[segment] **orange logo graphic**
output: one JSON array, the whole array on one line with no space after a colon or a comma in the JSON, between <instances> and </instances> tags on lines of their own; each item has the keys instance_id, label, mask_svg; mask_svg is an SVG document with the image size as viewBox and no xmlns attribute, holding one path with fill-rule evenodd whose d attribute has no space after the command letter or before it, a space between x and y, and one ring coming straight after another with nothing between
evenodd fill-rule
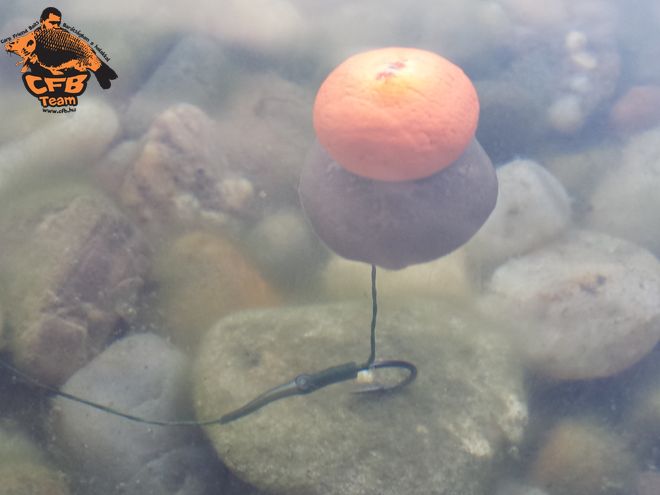
<instances>
[{"instance_id":1,"label":"orange logo graphic","mask_svg":"<svg viewBox=\"0 0 660 495\"><path fill-rule=\"evenodd\" d=\"M27 91L38 99L43 110L47 112L64 113L75 111L75 107L78 103L78 97L84 93L91 71L96 77L101 88L106 89L110 88L112 80L117 79L117 73L106 64L110 59L100 47L90 42L89 38L72 26L62 23L61 11L53 7L47 7L41 14L40 21L33 24L23 31L3 40L6 51L17 55L21 58L16 65L22 65L23 81ZM103 59L99 58L98 52Z\"/></svg>"}]
</instances>

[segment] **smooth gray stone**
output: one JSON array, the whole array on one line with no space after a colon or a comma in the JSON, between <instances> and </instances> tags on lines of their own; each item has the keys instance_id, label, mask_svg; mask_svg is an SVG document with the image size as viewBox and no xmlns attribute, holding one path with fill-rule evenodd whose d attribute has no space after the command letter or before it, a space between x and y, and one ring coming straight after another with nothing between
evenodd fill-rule
<instances>
[{"instance_id":1,"label":"smooth gray stone","mask_svg":"<svg viewBox=\"0 0 660 495\"><path fill-rule=\"evenodd\" d=\"M355 382L333 385L308 395L284 399L226 425L208 427L206 431L222 460L236 476L271 495L489 495L497 459L505 457L509 448L522 440L527 414L521 369L498 332L491 331L494 324L478 317L473 310L452 303L418 301L395 310L382 305L378 325L378 359L411 359L419 368L418 380L408 387L390 395L363 395L350 393L361 385ZM221 320L203 339L193 376L195 405L198 417L207 418L228 413L272 387L285 383L301 373L312 372L351 361L364 362L369 352L370 305L343 303L240 312Z\"/></svg>"},{"instance_id":2,"label":"smooth gray stone","mask_svg":"<svg viewBox=\"0 0 660 495\"><path fill-rule=\"evenodd\" d=\"M100 493L132 493L167 495L202 495L219 481L208 475L213 470L220 472L222 468L196 428L160 427L137 423L57 397L53 404L51 428L54 443L83 481L92 485L95 492ZM123 412L150 419L167 420L191 418L192 414L185 405L188 363L186 357L160 337L150 334L137 334L116 342L70 378L62 388L65 392L99 403L109 405Z\"/></svg>"},{"instance_id":3,"label":"smooth gray stone","mask_svg":"<svg viewBox=\"0 0 660 495\"><path fill-rule=\"evenodd\" d=\"M174 104L182 102L191 103L207 110L215 107L225 100L233 73L226 60L225 49L219 41L205 35L193 34L179 40L148 79L131 100L125 114L125 131L132 136L136 136L147 130L154 116Z\"/></svg>"},{"instance_id":4,"label":"smooth gray stone","mask_svg":"<svg viewBox=\"0 0 660 495\"><path fill-rule=\"evenodd\" d=\"M186 446L165 453L159 457L144 464L138 472L127 482L122 484L121 495L205 495L226 493L218 490L222 479L220 475L225 474L225 468L220 469L213 452L203 442L199 445Z\"/></svg>"},{"instance_id":5,"label":"smooth gray stone","mask_svg":"<svg viewBox=\"0 0 660 495\"><path fill-rule=\"evenodd\" d=\"M445 255L460 247L476 233L486 220L495 206L498 188L495 171L489 159L477 141L473 140L461 157L448 167L427 178L414 181L396 182L375 181L352 174L331 159L318 143L313 146L302 172L299 190L301 203L319 237L336 253L346 258L369 263L391 269L399 269L412 264L427 262Z\"/></svg>"},{"instance_id":6,"label":"smooth gray stone","mask_svg":"<svg viewBox=\"0 0 660 495\"><path fill-rule=\"evenodd\" d=\"M326 249L320 242L299 209L285 209L265 217L256 225L247 238L247 244L253 259L258 263L259 267L275 281L279 287L289 291L307 291L310 279L319 271L328 254Z\"/></svg>"}]
</instances>

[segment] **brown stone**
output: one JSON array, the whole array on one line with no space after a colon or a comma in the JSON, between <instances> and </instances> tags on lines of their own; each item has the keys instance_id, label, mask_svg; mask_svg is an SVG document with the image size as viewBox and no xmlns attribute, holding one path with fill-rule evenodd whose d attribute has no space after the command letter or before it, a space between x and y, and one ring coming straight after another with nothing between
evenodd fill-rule
<instances>
[{"instance_id":1,"label":"brown stone","mask_svg":"<svg viewBox=\"0 0 660 495\"><path fill-rule=\"evenodd\" d=\"M279 296L263 278L254 266L232 242L224 238L202 232L196 232L179 237L155 259L154 277L159 288L158 307L165 319L166 327L170 330L175 341L181 344L194 346L201 335L207 330L220 318L241 309L277 305L280 300Z\"/></svg>"},{"instance_id":2,"label":"brown stone","mask_svg":"<svg viewBox=\"0 0 660 495\"><path fill-rule=\"evenodd\" d=\"M211 120L197 107L182 104L164 111L154 121L144 137L141 152L125 178L121 191L121 196L125 204L136 209L141 217L148 219L158 212L152 209L168 210L173 207L174 195L179 184L183 186L189 186L191 172L196 168L204 166L208 160L204 147L200 145L207 140Z\"/></svg>"},{"instance_id":3,"label":"brown stone","mask_svg":"<svg viewBox=\"0 0 660 495\"><path fill-rule=\"evenodd\" d=\"M609 120L612 127L620 134L630 134L651 128L660 123L660 86L652 85L639 85L631 88L615 102L610 112Z\"/></svg>"},{"instance_id":4,"label":"brown stone","mask_svg":"<svg viewBox=\"0 0 660 495\"><path fill-rule=\"evenodd\" d=\"M62 472L53 470L46 467L30 463L12 463L0 465L0 495L68 495L71 493L68 486L67 478Z\"/></svg>"},{"instance_id":5,"label":"brown stone","mask_svg":"<svg viewBox=\"0 0 660 495\"><path fill-rule=\"evenodd\" d=\"M1 294L9 327L8 346L17 365L34 377L49 384L59 384L100 351L111 335L120 319L130 320L136 312L136 302L147 267L148 248L140 234L103 194L86 186L58 185L27 192L6 201L0 213L0 233L3 239L3 250L0 254L0 269L4 285Z\"/></svg>"},{"instance_id":6,"label":"brown stone","mask_svg":"<svg viewBox=\"0 0 660 495\"><path fill-rule=\"evenodd\" d=\"M154 121L143 139L142 148L133 164L129 166L119 193L123 204L130 208L144 223L167 224L178 221L202 220L217 225L225 225L232 215L242 215L254 198L253 187L249 181L238 175L228 172L225 158L218 145L216 124L201 109L189 104L178 104L161 113Z\"/></svg>"},{"instance_id":7,"label":"brown stone","mask_svg":"<svg viewBox=\"0 0 660 495\"><path fill-rule=\"evenodd\" d=\"M626 449L625 444L605 426L586 419L567 419L558 424L548 435L532 467L532 479L553 494L570 495L623 495L632 493L636 474L633 457Z\"/></svg>"}]
</instances>

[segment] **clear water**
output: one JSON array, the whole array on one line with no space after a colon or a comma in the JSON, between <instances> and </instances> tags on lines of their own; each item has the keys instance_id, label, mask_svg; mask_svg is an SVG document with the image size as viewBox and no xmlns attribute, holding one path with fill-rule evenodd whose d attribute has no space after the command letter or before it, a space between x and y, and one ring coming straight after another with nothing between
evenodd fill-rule
<instances>
[{"instance_id":1,"label":"clear water","mask_svg":"<svg viewBox=\"0 0 660 495\"><path fill-rule=\"evenodd\" d=\"M95 44L97 55L119 75L105 91L92 75L73 113L48 114L22 84L18 55L6 55L0 65L0 298L2 359L43 383L144 419L215 419L300 374L367 359L372 306L368 259L377 251L402 248L375 242L371 231L350 229L365 211L343 198L319 209L330 220L342 204L349 217L329 222L341 240L350 235L367 262L348 261L321 242L319 223L304 214L298 193L301 172L315 160L312 110L315 93L326 75L347 56L376 47L405 46L434 51L463 68L478 90L481 108L476 138L498 171L499 197L495 212L476 236L446 257L398 270L378 270L377 358L411 360L420 372L414 384L390 394L360 395L352 392L398 375L361 373L359 379L272 404L229 425L201 428L149 426L71 403L3 368L0 378L0 493L357 494L395 493L528 494L660 494L660 398L657 342L660 337L660 243L657 190L660 172L660 8L653 2L504 0L331 2L284 0L161 3L145 0L100 5L70 0L57 5L69 30ZM457 219L459 207L437 202L438 212L415 211L414 201L398 212L375 194L371 218L386 231L413 225L421 217ZM2 45L37 22L44 4L0 5ZM433 231L404 234L412 251L433 240ZM456 195L468 205L480 201L480 190Z\"/></svg>"}]
</instances>

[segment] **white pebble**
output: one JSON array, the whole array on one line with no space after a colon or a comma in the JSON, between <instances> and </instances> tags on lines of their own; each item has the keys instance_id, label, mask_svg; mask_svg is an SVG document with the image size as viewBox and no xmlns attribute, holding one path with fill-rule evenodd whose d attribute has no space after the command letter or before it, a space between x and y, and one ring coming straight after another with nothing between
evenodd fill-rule
<instances>
[{"instance_id":1,"label":"white pebble","mask_svg":"<svg viewBox=\"0 0 660 495\"><path fill-rule=\"evenodd\" d=\"M571 54L571 60L578 68L588 70L594 70L598 65L598 60L592 53L582 50Z\"/></svg>"},{"instance_id":2,"label":"white pebble","mask_svg":"<svg viewBox=\"0 0 660 495\"><path fill-rule=\"evenodd\" d=\"M660 128L656 128L631 139L625 147L621 161L616 167L610 171L596 188L590 199L590 212L585 221L587 227L631 240L660 255L660 231L658 219L660 208L660 137Z\"/></svg>"},{"instance_id":3,"label":"white pebble","mask_svg":"<svg viewBox=\"0 0 660 495\"><path fill-rule=\"evenodd\" d=\"M587 41L587 37L585 33L581 31L575 30L571 30L566 34L565 39L565 46L567 50L572 53L582 50L586 47Z\"/></svg>"},{"instance_id":4,"label":"white pebble","mask_svg":"<svg viewBox=\"0 0 660 495\"><path fill-rule=\"evenodd\" d=\"M466 246L472 264L484 269L493 268L509 258L529 252L561 234L569 225L571 217L571 210L569 197L560 182L543 167L534 161L521 159L513 161L497 169L499 192L496 207L484 226Z\"/></svg>"},{"instance_id":5,"label":"white pebble","mask_svg":"<svg viewBox=\"0 0 660 495\"><path fill-rule=\"evenodd\" d=\"M561 97L553 102L547 112L547 116L548 122L552 128L561 133L566 134L572 134L581 128L584 122L584 114L581 107L581 102L579 97L573 94L569 94Z\"/></svg>"},{"instance_id":6,"label":"white pebble","mask_svg":"<svg viewBox=\"0 0 660 495\"><path fill-rule=\"evenodd\" d=\"M490 282L488 294L482 302L482 307L493 317L509 319L513 337L528 365L541 374L554 379L587 379L611 376L634 364L654 348L660 336L660 262L649 252L624 240L589 231L577 231L546 247L504 264L496 270Z\"/></svg>"},{"instance_id":7,"label":"white pebble","mask_svg":"<svg viewBox=\"0 0 660 495\"><path fill-rule=\"evenodd\" d=\"M82 168L92 166L113 140L119 129L119 123L116 113L109 105L93 99L85 99L77 108L76 112L72 114L52 116L52 121L21 140L10 143L0 149L0 189L6 187L13 179L22 177L26 174L37 174L45 170L57 168ZM35 112L41 111L35 104Z\"/></svg>"}]
</instances>

